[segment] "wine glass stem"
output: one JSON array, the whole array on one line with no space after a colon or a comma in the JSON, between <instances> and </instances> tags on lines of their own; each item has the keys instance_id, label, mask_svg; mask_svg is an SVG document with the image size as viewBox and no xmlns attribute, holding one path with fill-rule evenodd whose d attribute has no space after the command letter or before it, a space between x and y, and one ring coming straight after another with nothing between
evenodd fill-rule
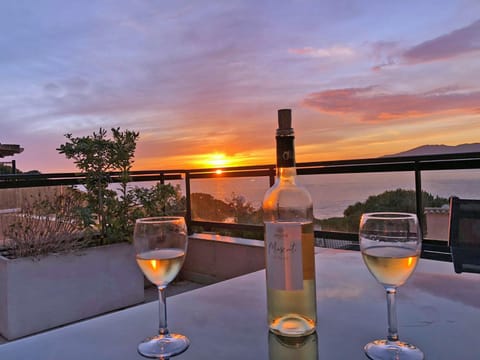
<instances>
[{"instance_id":1,"label":"wine glass stem","mask_svg":"<svg viewBox=\"0 0 480 360\"><path fill-rule=\"evenodd\" d=\"M167 326L167 319L166 298L166 286L158 286L159 296L159 334L162 335L167 335L169 332Z\"/></svg>"},{"instance_id":2,"label":"wine glass stem","mask_svg":"<svg viewBox=\"0 0 480 360\"><path fill-rule=\"evenodd\" d=\"M396 309L396 301L395 303L396 287L386 287L387 310L388 316L388 341L399 341L398 332L397 322Z\"/></svg>"}]
</instances>

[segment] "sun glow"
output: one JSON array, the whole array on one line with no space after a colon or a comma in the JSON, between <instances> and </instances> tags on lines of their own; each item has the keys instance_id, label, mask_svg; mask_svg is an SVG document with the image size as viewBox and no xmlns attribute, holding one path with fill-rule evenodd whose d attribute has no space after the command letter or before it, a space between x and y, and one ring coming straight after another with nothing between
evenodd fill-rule
<instances>
[{"instance_id":1,"label":"sun glow","mask_svg":"<svg viewBox=\"0 0 480 360\"><path fill-rule=\"evenodd\" d=\"M257 165L263 163L268 163L268 160L264 160L262 156L254 156L250 153L235 153L235 155L228 155L222 152L213 152L209 153L195 154L176 159L177 162L184 165L177 165L177 167L203 169L212 169L225 171L226 168L238 166Z\"/></svg>"},{"instance_id":2,"label":"sun glow","mask_svg":"<svg viewBox=\"0 0 480 360\"><path fill-rule=\"evenodd\" d=\"M220 169L216 172L221 171L221 168L232 166L234 166L236 161L233 157L230 157L223 153L214 152L216 153L205 154L201 156L201 160L198 162L202 167L215 168Z\"/></svg>"},{"instance_id":3,"label":"sun glow","mask_svg":"<svg viewBox=\"0 0 480 360\"><path fill-rule=\"evenodd\" d=\"M214 167L222 167L227 166L230 162L226 155L222 153L214 153L213 155L212 153L207 161L208 164Z\"/></svg>"}]
</instances>

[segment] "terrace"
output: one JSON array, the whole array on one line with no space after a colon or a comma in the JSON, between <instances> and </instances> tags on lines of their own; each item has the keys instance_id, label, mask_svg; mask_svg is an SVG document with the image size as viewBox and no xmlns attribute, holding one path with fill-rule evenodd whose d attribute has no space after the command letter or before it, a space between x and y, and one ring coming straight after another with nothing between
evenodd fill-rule
<instances>
[{"instance_id":1,"label":"terrace","mask_svg":"<svg viewBox=\"0 0 480 360\"><path fill-rule=\"evenodd\" d=\"M239 278L244 280L231 279L263 269L263 225L252 221L238 222L236 218L222 221L211 218L198 216L198 208L202 206L194 196L208 184L236 179L261 181L265 191L274 181L276 168L272 165L219 169L131 171L130 179L133 184L152 182L181 184L186 200L185 217L191 232L188 255L181 276L184 280L201 286L227 280L217 287L205 288L197 297L200 307L206 307L201 301L207 301L209 288L220 299L222 292L231 291L233 284L245 283L255 288L260 286L258 273ZM376 178L394 174L406 178L415 194L415 208L425 233L421 257L426 261L425 273L438 270L438 281L453 269L451 253L447 238L445 222L448 218L448 210L444 208L430 208L423 203L422 192L430 186L430 179L454 174L453 179L462 174L477 178L480 173L480 153L406 157L395 157L302 163L297 164L297 172L304 183L321 182L332 176L349 176L353 183L358 175ZM60 186L82 185L85 179L81 173L53 173L49 174L17 175L0 175L0 195L10 203L0 203L0 211L5 213L16 208L20 202L19 198L26 189L47 189ZM334 261L328 257L336 254L349 260L358 248L358 234L346 228L330 228L317 226L315 231L316 247L334 249L329 251L317 249L317 273L319 277L318 261ZM472 296L477 296L480 290L478 280L473 276L466 275L460 279L471 286L471 292L459 294L464 304L472 301ZM453 192L447 196L464 196L462 188L451 181ZM356 271L348 264L335 264L335 268L344 275L347 270ZM178 297L178 302L187 307L189 293ZM119 173L110 173L111 183L118 181ZM182 309L174 307L174 318L181 315ZM37 340L30 340L22 340L34 348ZM104 321L120 324L119 315L115 321L112 317ZM61 339L61 328L51 338ZM242 195L242 188L234 188L235 194ZM248 300L244 300L247 308L255 305ZM476 192L480 198L480 188L468 190ZM146 315L146 307L142 309L140 317ZM379 187L376 193L382 193L386 188ZM257 204L261 199L252 199L252 204ZM453 280L452 287L462 287ZM185 334L189 332L191 324L184 329ZM267 351L261 346L259 353ZM420 302L433 300L421 298ZM314 203L322 201L314 197ZM448 309L439 305L443 312ZM389 179L378 182L385 184ZM139 329L141 325L135 325L135 329ZM124 311L137 311L133 308ZM320 265L324 271L326 265ZM63 333L68 333L68 326ZM357 316L350 311L351 316ZM326 335L322 329L321 334Z\"/></svg>"}]
</instances>

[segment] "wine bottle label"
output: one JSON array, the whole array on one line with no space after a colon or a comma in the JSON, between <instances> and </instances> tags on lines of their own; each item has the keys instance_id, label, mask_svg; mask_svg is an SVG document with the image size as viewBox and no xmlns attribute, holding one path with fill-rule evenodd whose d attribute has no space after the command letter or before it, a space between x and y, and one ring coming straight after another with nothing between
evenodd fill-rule
<instances>
[{"instance_id":1,"label":"wine bottle label","mask_svg":"<svg viewBox=\"0 0 480 360\"><path fill-rule=\"evenodd\" d=\"M294 141L294 136L276 136L277 146L277 167L295 167Z\"/></svg>"},{"instance_id":2,"label":"wine bottle label","mask_svg":"<svg viewBox=\"0 0 480 360\"><path fill-rule=\"evenodd\" d=\"M265 222L265 228L267 279L267 287L278 290L303 290L303 285L302 243L302 229L300 223L281 223Z\"/></svg>"}]
</instances>

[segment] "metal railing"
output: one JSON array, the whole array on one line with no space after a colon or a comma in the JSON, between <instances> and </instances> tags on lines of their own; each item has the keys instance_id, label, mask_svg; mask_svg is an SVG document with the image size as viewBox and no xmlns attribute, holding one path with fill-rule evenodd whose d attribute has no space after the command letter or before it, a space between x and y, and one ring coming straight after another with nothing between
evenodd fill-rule
<instances>
[{"instance_id":1,"label":"metal railing","mask_svg":"<svg viewBox=\"0 0 480 360\"><path fill-rule=\"evenodd\" d=\"M422 201L422 171L480 169L480 152L467 153L414 156L388 157L348 160L326 161L297 163L297 175L342 174L375 173L413 172L415 177L416 214L421 221L424 208ZM265 166L235 167L223 169L221 175L217 174L218 168L191 170L187 173L186 180L187 190L191 179L227 177L238 177L269 176L271 186L275 178L275 166L270 164ZM321 230L314 233L317 240L329 247L333 247L353 249L358 249L358 233L353 233ZM446 261L452 261L449 246L437 240L423 240L422 257ZM187 215L189 224L206 228L255 231L262 231L262 225L228 224L200 221L196 221L191 218L191 209L187 208ZM191 203L187 197L187 207ZM188 197L190 192L186 191Z\"/></svg>"},{"instance_id":2,"label":"metal railing","mask_svg":"<svg viewBox=\"0 0 480 360\"><path fill-rule=\"evenodd\" d=\"M480 152L467 153L417 156L387 157L362 159L297 163L297 175L342 174L375 173L413 172L415 177L416 206L418 218L422 219L423 210L422 197L422 171L480 169ZM195 179L210 179L222 177L268 177L270 185L274 184L275 176L275 165L258 165L254 166L246 166L223 168L221 174L217 172L220 168L195 169L132 171L130 175L130 182L149 181L158 181L162 183L173 180L185 180L186 218L189 227L196 226L208 229L242 230L262 232L262 225L254 225L199 221L192 218L191 195L191 181ZM24 174L0 175L0 189L60 185L77 185L85 183L85 175L80 173L51 173L49 174ZM354 249L358 249L358 235L354 233L330 231L315 231L315 237L327 246ZM447 261L451 261L450 248L446 245L434 240L423 240L422 257ZM120 173L113 172L108 174L111 182L118 182L120 178Z\"/></svg>"}]
</instances>

